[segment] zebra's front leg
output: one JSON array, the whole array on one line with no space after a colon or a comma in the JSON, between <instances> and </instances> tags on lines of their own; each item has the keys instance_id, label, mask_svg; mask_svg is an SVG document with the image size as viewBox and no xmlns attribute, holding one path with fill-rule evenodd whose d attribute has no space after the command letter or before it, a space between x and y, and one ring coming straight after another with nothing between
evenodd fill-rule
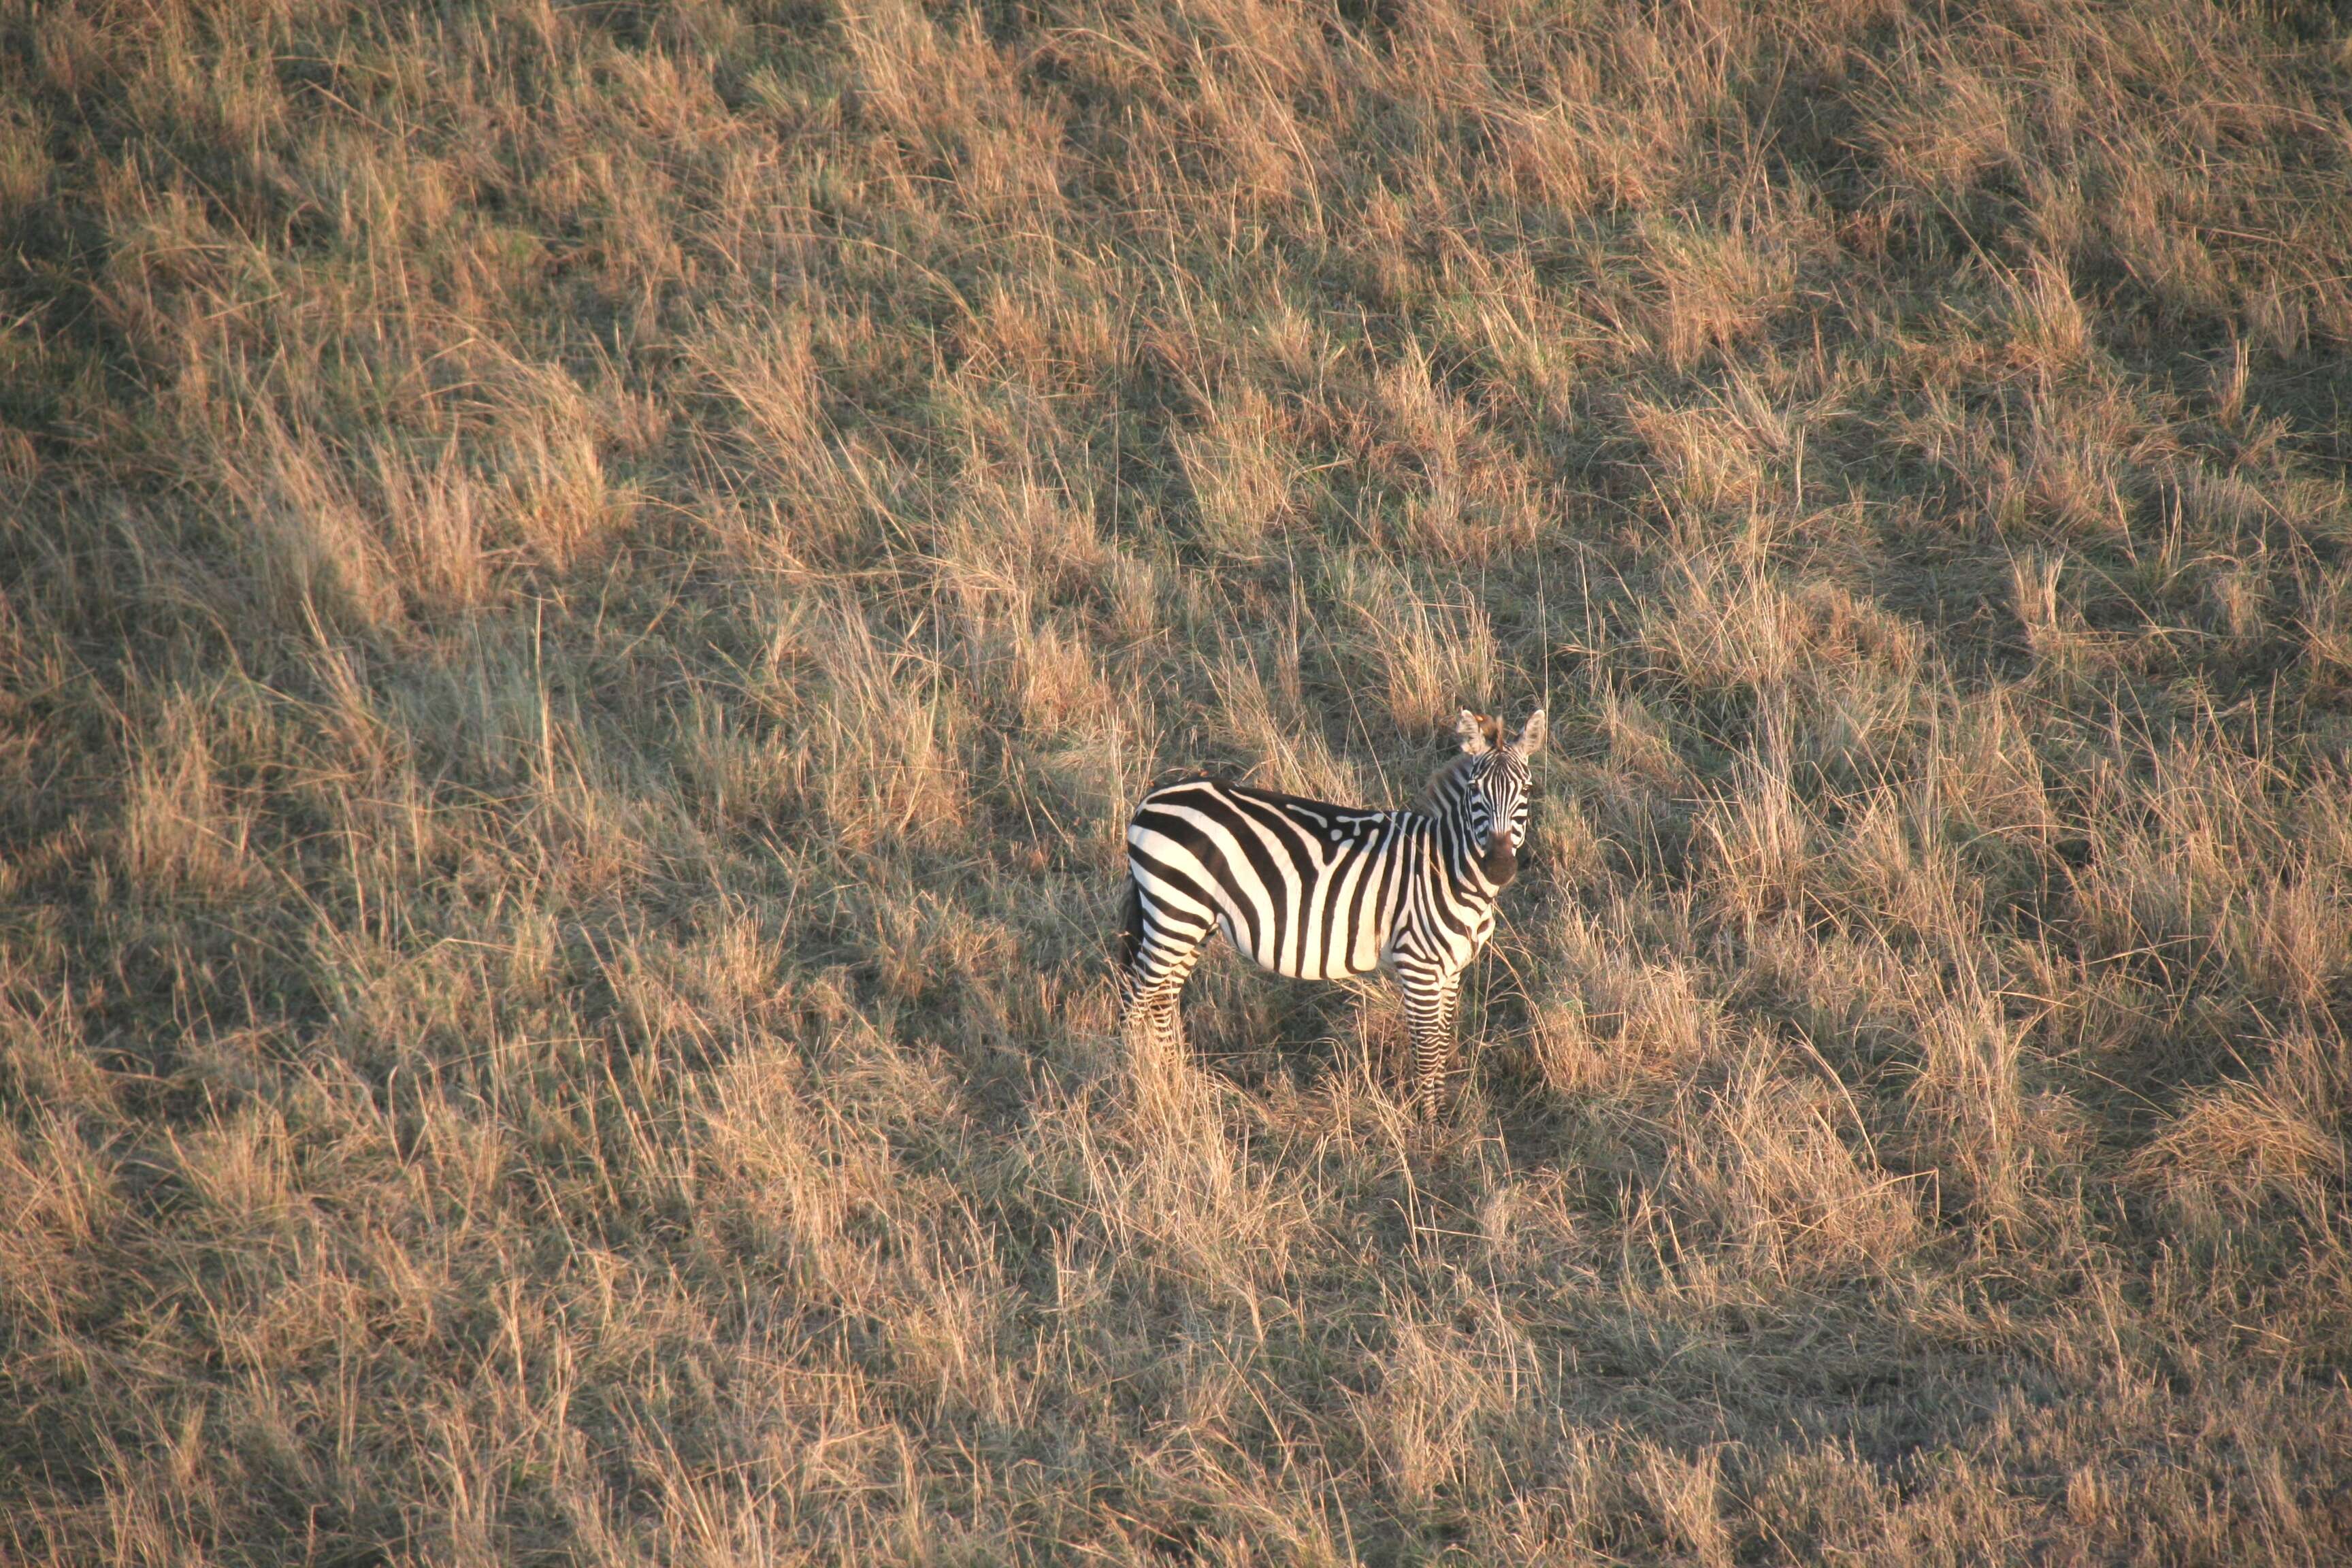
<instances>
[{"instance_id":1,"label":"zebra's front leg","mask_svg":"<svg viewBox=\"0 0 2352 1568\"><path fill-rule=\"evenodd\" d=\"M1459 973L1438 973L1418 976L1400 972L1408 1026L1412 1044L1419 1114L1423 1123L1433 1123L1442 1104L1445 1079L1453 1050L1459 990Z\"/></svg>"}]
</instances>

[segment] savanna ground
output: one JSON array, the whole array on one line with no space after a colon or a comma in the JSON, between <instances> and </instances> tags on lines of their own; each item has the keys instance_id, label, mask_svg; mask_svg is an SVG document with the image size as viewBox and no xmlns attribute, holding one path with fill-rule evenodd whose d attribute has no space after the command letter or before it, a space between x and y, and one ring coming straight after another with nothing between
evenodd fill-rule
<instances>
[{"instance_id":1,"label":"savanna ground","mask_svg":"<svg viewBox=\"0 0 2352 1568\"><path fill-rule=\"evenodd\" d=\"M2323 1562L2351 1552L2352 663L2352 63L2346 20L2320 6L1519 4L1047 0L1032 5L5 4L0 38L0 1558L93 1563ZM1385 994L1286 985L1219 958L1193 985L1194 1064L1133 1070L1115 1037L1108 965L1125 809L1159 770L1200 764L1349 802L1412 799L1460 702L1554 714L1531 861L1472 990L1454 1109L1427 1138L1408 1122L1400 1019Z\"/></svg>"}]
</instances>

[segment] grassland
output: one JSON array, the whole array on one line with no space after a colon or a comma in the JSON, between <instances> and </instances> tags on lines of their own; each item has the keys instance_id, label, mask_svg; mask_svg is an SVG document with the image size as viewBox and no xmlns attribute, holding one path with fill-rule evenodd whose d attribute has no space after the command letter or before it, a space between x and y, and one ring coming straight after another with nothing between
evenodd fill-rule
<instances>
[{"instance_id":1,"label":"grassland","mask_svg":"<svg viewBox=\"0 0 2352 1568\"><path fill-rule=\"evenodd\" d=\"M0 1560L90 1563L2325 1563L2352 1555L2352 53L2338 13L2179 0L1917 5L1040 0L1036 5L0 4ZM1554 716L1531 861L1472 990L1454 1111L1416 1139L1390 998L1265 980L1224 955L1194 982L1190 1068L1133 1072L1115 1036L1107 959L1125 809L1158 771L1181 764L1349 801L1411 799L1460 702Z\"/></svg>"}]
</instances>

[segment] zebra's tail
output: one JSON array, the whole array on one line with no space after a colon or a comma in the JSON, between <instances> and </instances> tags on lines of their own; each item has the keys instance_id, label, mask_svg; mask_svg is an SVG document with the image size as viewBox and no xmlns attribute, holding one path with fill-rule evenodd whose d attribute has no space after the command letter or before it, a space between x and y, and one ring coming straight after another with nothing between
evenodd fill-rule
<instances>
[{"instance_id":1,"label":"zebra's tail","mask_svg":"<svg viewBox=\"0 0 2352 1568\"><path fill-rule=\"evenodd\" d=\"M1144 933L1143 911L1139 887L1130 868L1124 880L1124 891L1122 924L1114 940L1115 952L1122 973L1130 972L1142 947Z\"/></svg>"}]
</instances>

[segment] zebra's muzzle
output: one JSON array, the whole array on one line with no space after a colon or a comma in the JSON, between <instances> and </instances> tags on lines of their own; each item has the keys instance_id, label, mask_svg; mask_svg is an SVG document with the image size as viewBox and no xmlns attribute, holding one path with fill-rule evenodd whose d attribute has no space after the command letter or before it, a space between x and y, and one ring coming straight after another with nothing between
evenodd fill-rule
<instances>
[{"instance_id":1,"label":"zebra's muzzle","mask_svg":"<svg viewBox=\"0 0 2352 1568\"><path fill-rule=\"evenodd\" d=\"M1486 881L1499 889L1514 879L1517 870L1516 855L1508 835L1497 832L1490 840L1480 860L1481 872Z\"/></svg>"}]
</instances>

